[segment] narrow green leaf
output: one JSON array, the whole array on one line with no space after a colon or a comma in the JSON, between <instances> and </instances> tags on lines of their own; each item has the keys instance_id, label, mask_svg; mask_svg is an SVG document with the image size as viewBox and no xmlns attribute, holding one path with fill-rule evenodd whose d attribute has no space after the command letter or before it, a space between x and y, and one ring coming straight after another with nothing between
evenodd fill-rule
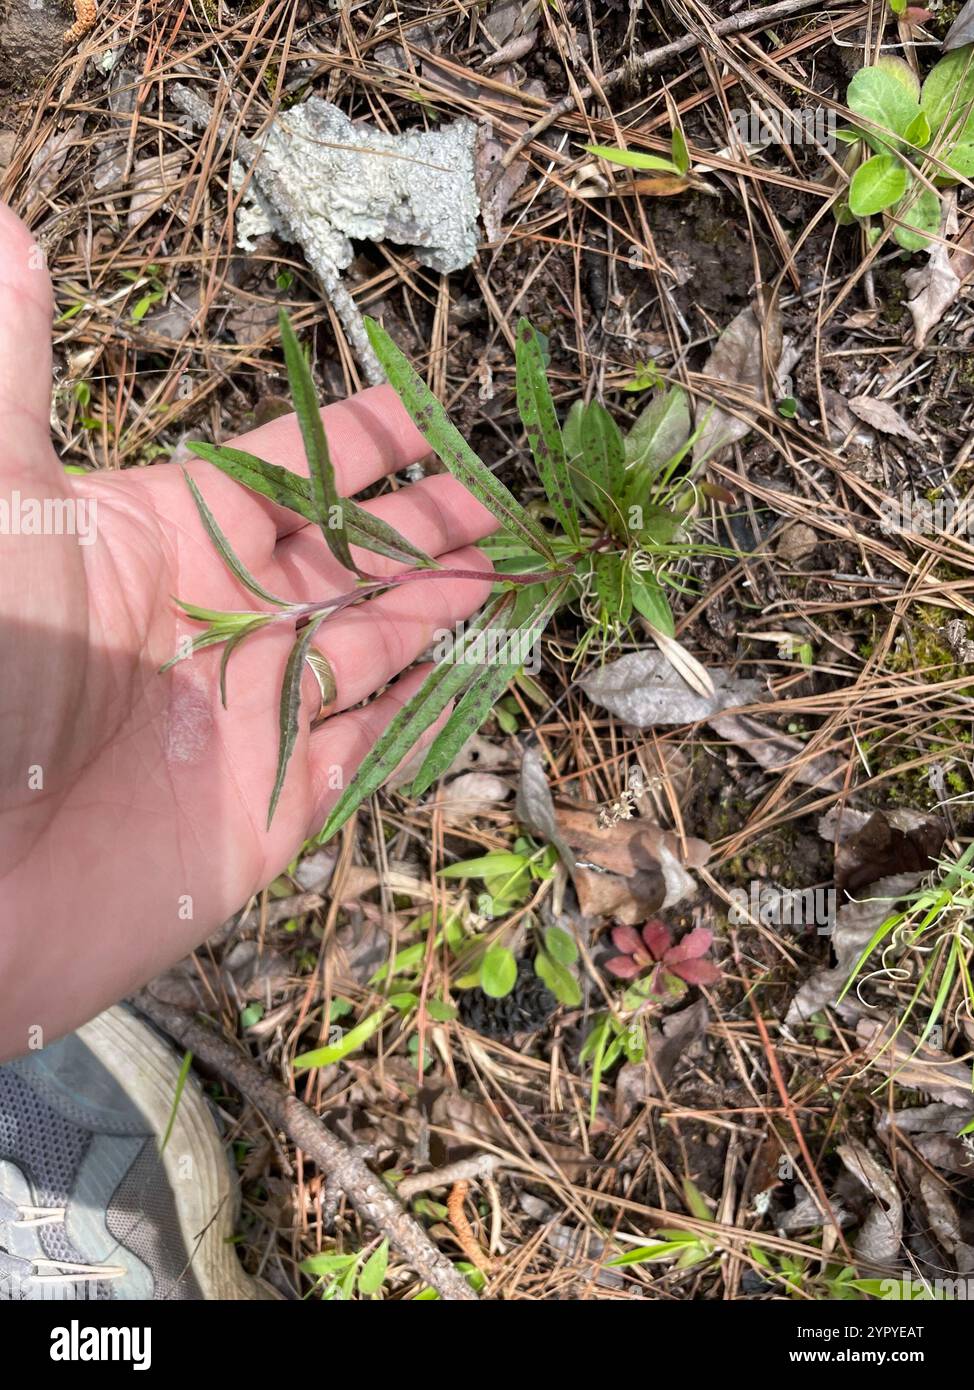
<instances>
[{"instance_id":1,"label":"narrow green leaf","mask_svg":"<svg viewBox=\"0 0 974 1390\"><path fill-rule=\"evenodd\" d=\"M387 1239L383 1239L379 1246L368 1259L363 1267L358 1279L358 1290L361 1296L369 1297L378 1292L385 1279L388 1265L389 1243Z\"/></svg>"},{"instance_id":2,"label":"narrow green leaf","mask_svg":"<svg viewBox=\"0 0 974 1390\"><path fill-rule=\"evenodd\" d=\"M301 699L301 685L306 655L315 634L327 615L321 614L311 619L296 639L288 658L282 683L279 716L279 744L277 770L268 811L267 826L271 824L285 779L287 767L297 739Z\"/></svg>"},{"instance_id":3,"label":"narrow green leaf","mask_svg":"<svg viewBox=\"0 0 974 1390\"><path fill-rule=\"evenodd\" d=\"M409 789L410 797L419 797L451 763L465 743L481 726L519 667L514 665L500 665L489 668L480 675L476 683L467 690L430 746L419 771Z\"/></svg>"},{"instance_id":4,"label":"narrow green leaf","mask_svg":"<svg viewBox=\"0 0 974 1390\"><path fill-rule=\"evenodd\" d=\"M675 624L669 604L657 579L651 574L633 573L631 585L632 602L637 611L655 627L671 637L675 636Z\"/></svg>"},{"instance_id":5,"label":"narrow green leaf","mask_svg":"<svg viewBox=\"0 0 974 1390\"><path fill-rule=\"evenodd\" d=\"M349 540L355 545L405 564L413 564L422 568L437 569L442 567L438 561L410 542L386 522L369 511L350 500L346 500L346 527Z\"/></svg>"},{"instance_id":6,"label":"narrow green leaf","mask_svg":"<svg viewBox=\"0 0 974 1390\"><path fill-rule=\"evenodd\" d=\"M204 529L229 570L245 588L254 594L278 606L287 606L286 601L272 594L261 585L238 558L216 521L194 480L187 471L183 469L183 475L191 492Z\"/></svg>"},{"instance_id":7,"label":"narrow green leaf","mask_svg":"<svg viewBox=\"0 0 974 1390\"><path fill-rule=\"evenodd\" d=\"M597 554L594 564L594 572L596 591L606 618L610 623L626 624L631 616L632 609L631 570L619 553Z\"/></svg>"},{"instance_id":8,"label":"narrow green leaf","mask_svg":"<svg viewBox=\"0 0 974 1390\"><path fill-rule=\"evenodd\" d=\"M329 547L341 566L353 572L360 573L351 556L347 534L344 502L338 495L331 461L312 375L303 351L286 314L280 310L279 323L291 393L308 461L312 497L318 523Z\"/></svg>"},{"instance_id":9,"label":"narrow green leaf","mask_svg":"<svg viewBox=\"0 0 974 1390\"><path fill-rule=\"evenodd\" d=\"M193 1060L193 1051L187 1050L184 1054L178 1074L171 1107L168 1119L159 1147L160 1155L165 1149L171 1136L180 1102Z\"/></svg>"},{"instance_id":10,"label":"narrow green leaf","mask_svg":"<svg viewBox=\"0 0 974 1390\"><path fill-rule=\"evenodd\" d=\"M674 127L671 139L671 152L672 160L677 172L682 176L689 172L691 163L689 151L685 137L679 127Z\"/></svg>"},{"instance_id":11,"label":"narrow green leaf","mask_svg":"<svg viewBox=\"0 0 974 1390\"><path fill-rule=\"evenodd\" d=\"M239 629L228 639L222 653L219 671L219 685L222 707L227 709L226 682L226 672L230 658L234 651L246 637L263 627L269 619L259 618Z\"/></svg>"},{"instance_id":12,"label":"narrow green leaf","mask_svg":"<svg viewBox=\"0 0 974 1390\"><path fill-rule=\"evenodd\" d=\"M534 644L542 634L566 590L567 584L555 586L544 598L527 621L510 635L506 648L515 652L517 659L511 662L501 662L490 668L468 689L431 745L417 775L410 788L410 796L420 796L453 760L463 745L481 726L509 682L521 667Z\"/></svg>"},{"instance_id":13,"label":"narrow green leaf","mask_svg":"<svg viewBox=\"0 0 974 1390\"><path fill-rule=\"evenodd\" d=\"M577 543L580 539L580 529L566 458L565 448L547 378L541 342L538 334L525 317L518 322L516 337L516 387L518 408L539 475L549 501L566 534Z\"/></svg>"},{"instance_id":14,"label":"narrow green leaf","mask_svg":"<svg viewBox=\"0 0 974 1390\"><path fill-rule=\"evenodd\" d=\"M626 436L624 443L627 471L626 501L646 501L644 494L651 482L676 453L685 446L691 432L691 422L686 393L679 387L675 386L666 391L656 394L639 416Z\"/></svg>"},{"instance_id":15,"label":"narrow green leaf","mask_svg":"<svg viewBox=\"0 0 974 1390\"><path fill-rule=\"evenodd\" d=\"M478 457L448 417L444 408L387 333L373 320L365 318L369 339L388 378L417 427L449 471L461 481L508 530L521 537L530 548L543 554L552 562L557 562L550 542L543 529Z\"/></svg>"},{"instance_id":16,"label":"narrow green leaf","mask_svg":"<svg viewBox=\"0 0 974 1390\"><path fill-rule=\"evenodd\" d=\"M523 855L499 851L470 860L462 861L444 867L438 871L438 876L446 878L465 878L518 874L525 866L527 861Z\"/></svg>"},{"instance_id":17,"label":"narrow green leaf","mask_svg":"<svg viewBox=\"0 0 974 1390\"><path fill-rule=\"evenodd\" d=\"M310 479L240 450L198 442L187 445L197 456L211 463L243 486L314 523L317 519L315 505L312 499ZM405 538L391 526L347 497L344 501L346 529L350 543L403 563L414 563L427 568L440 568L439 563Z\"/></svg>"},{"instance_id":18,"label":"narrow green leaf","mask_svg":"<svg viewBox=\"0 0 974 1390\"><path fill-rule=\"evenodd\" d=\"M294 1058L293 1067L295 1071L332 1065L359 1049L376 1033L383 1023L387 1010L383 1008L366 1017L362 1022L343 1035L339 1042L319 1048Z\"/></svg>"},{"instance_id":19,"label":"narrow green leaf","mask_svg":"<svg viewBox=\"0 0 974 1390\"><path fill-rule=\"evenodd\" d=\"M191 651L194 656L200 650L229 641L234 634L230 631L213 628L192 640ZM187 658L182 655L176 655L163 664L159 669L159 674L164 674L174 667L181 661Z\"/></svg>"},{"instance_id":20,"label":"narrow green leaf","mask_svg":"<svg viewBox=\"0 0 974 1390\"><path fill-rule=\"evenodd\" d=\"M686 171L680 169L674 161L663 157L639 151L624 150L617 147L608 147L593 145L584 145L586 152L606 160L611 163L639 170L650 170L681 174Z\"/></svg>"},{"instance_id":21,"label":"narrow green leaf","mask_svg":"<svg viewBox=\"0 0 974 1390\"><path fill-rule=\"evenodd\" d=\"M476 664L464 662L463 654L468 644L482 628L489 625L512 604L510 593L503 593L493 600L427 677L419 691L399 710L362 763L332 810L318 838L319 844L329 839L354 812L361 803L378 789L398 766L451 700L463 691L476 676L479 668Z\"/></svg>"}]
</instances>

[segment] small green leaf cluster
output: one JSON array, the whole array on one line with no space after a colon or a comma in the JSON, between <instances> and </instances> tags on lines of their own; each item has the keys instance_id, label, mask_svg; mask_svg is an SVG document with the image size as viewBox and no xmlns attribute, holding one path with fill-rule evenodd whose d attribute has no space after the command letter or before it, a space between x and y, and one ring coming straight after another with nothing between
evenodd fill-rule
<instances>
[{"instance_id":1,"label":"small green leaf cluster","mask_svg":"<svg viewBox=\"0 0 974 1390\"><path fill-rule=\"evenodd\" d=\"M364 1252L347 1253L321 1252L302 1261L300 1268L305 1273L316 1278L321 1290L320 1297L325 1301L348 1301L355 1298L372 1300L378 1297L388 1270L389 1244L386 1238L368 1256L364 1258Z\"/></svg>"},{"instance_id":2,"label":"small green leaf cluster","mask_svg":"<svg viewBox=\"0 0 974 1390\"><path fill-rule=\"evenodd\" d=\"M855 144L844 164L851 177L846 195L834 206L839 222L864 221L882 213L898 245L911 252L925 248L938 233L942 214L939 190L974 175L974 44L950 51L936 64L922 85L906 61L887 55L856 73L847 90L846 102L862 124L838 132L839 138ZM881 229L872 226L869 234L875 239Z\"/></svg>"},{"instance_id":3,"label":"small green leaf cluster","mask_svg":"<svg viewBox=\"0 0 974 1390\"><path fill-rule=\"evenodd\" d=\"M503 917L527 899L536 882L548 880L553 874L559 857L554 846L534 847L528 838L517 839L513 852L498 852L454 864L440 870L440 876L447 878L482 878L492 916ZM466 940L458 954L459 973L452 983L458 989L479 987L492 998L504 998L514 989L517 978L517 961L510 947L485 935ZM581 993L574 969L578 959L578 950L572 935L552 924L540 935L534 960L534 971L560 1003L575 1007L581 1002Z\"/></svg>"}]
</instances>

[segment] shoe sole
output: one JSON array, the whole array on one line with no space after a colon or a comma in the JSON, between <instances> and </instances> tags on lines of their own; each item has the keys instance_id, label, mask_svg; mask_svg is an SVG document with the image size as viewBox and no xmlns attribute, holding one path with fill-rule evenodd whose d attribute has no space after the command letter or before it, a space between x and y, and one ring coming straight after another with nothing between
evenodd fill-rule
<instances>
[{"instance_id":1,"label":"shoe sole","mask_svg":"<svg viewBox=\"0 0 974 1390\"><path fill-rule=\"evenodd\" d=\"M173 1115L180 1068L173 1050L136 1013L123 1006L113 1006L77 1030L80 1038L138 1107L160 1143L171 1121L170 1134L160 1157L172 1191L183 1242L190 1255L194 1275L206 1301L280 1299L280 1293L245 1273L232 1245L237 1192L212 1115L195 1078L188 1076Z\"/></svg>"}]
</instances>

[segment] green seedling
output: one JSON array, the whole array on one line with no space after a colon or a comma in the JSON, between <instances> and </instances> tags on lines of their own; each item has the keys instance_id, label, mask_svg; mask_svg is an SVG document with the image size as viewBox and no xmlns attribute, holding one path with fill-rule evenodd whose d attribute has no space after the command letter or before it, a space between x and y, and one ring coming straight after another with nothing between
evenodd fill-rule
<instances>
[{"instance_id":1,"label":"green seedling","mask_svg":"<svg viewBox=\"0 0 974 1390\"><path fill-rule=\"evenodd\" d=\"M882 228L871 220L880 215L899 245L910 252L925 248L939 232L941 217L940 190L969 178L974 172L974 44L951 51L935 65L922 85L905 60L887 55L856 73L847 90L846 103L860 121L854 128L837 131L838 137L852 145L843 167L851 177L845 194L833 207L838 222L862 222L870 240L876 240Z\"/></svg>"},{"instance_id":2,"label":"green seedling","mask_svg":"<svg viewBox=\"0 0 974 1390\"><path fill-rule=\"evenodd\" d=\"M409 362L377 322L367 322L371 344L407 411L445 466L492 512L502 529L486 547L497 570L493 596L480 614L457 635L418 691L392 720L341 793L318 839L328 840L385 781L450 705L452 711L430 745L408 792L418 797L451 765L459 750L488 717L556 614L570 604L587 624L576 650L579 659L593 642L615 643L639 614L670 660L681 660L681 669L697 666L676 642L668 594L690 587L682 563L696 555L724 552L689 539L700 490L687 479L684 463L695 442L685 393L678 387L657 390L625 436L603 404L576 402L560 425L547 378L546 340L524 319L516 331L516 392L519 411L544 497L542 505L525 508L474 452ZM310 368L285 314L280 324L290 387L308 461L308 478L236 449L197 442L188 446L239 483L319 526L326 546L351 577L347 592L296 605L268 591L240 561L193 480L185 475L204 528L238 583L260 602L246 611L221 612L180 601L184 614L204 626L191 650L222 646L219 679L225 705L228 662L238 646L272 627L286 626L294 639L280 690L278 764L269 800L268 826L273 818L299 731L302 675L315 653L312 643L322 624L342 611L400 586L483 580L482 572L443 567L362 506L339 496ZM402 568L381 579L365 571L351 547L396 560Z\"/></svg>"}]
</instances>

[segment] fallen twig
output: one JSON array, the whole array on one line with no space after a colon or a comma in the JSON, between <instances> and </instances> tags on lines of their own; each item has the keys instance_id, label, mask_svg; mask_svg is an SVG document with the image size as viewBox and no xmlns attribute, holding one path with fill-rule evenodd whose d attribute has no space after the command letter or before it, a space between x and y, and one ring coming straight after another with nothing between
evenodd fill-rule
<instances>
[{"instance_id":1,"label":"fallen twig","mask_svg":"<svg viewBox=\"0 0 974 1390\"><path fill-rule=\"evenodd\" d=\"M352 1150L328 1130L317 1115L273 1077L268 1076L224 1038L218 1036L186 1011L161 1003L144 990L134 1000L138 1008L182 1046L215 1070L238 1090L342 1189L356 1210L390 1242L404 1260L445 1299L475 1301L478 1296L395 1197Z\"/></svg>"},{"instance_id":2,"label":"fallen twig","mask_svg":"<svg viewBox=\"0 0 974 1390\"><path fill-rule=\"evenodd\" d=\"M444 1186L451 1186L457 1182L483 1179L491 1176L495 1169L503 1163L503 1159L496 1155L485 1153L461 1160L438 1169L412 1175L402 1180L397 1187L397 1192L401 1199L408 1200L427 1191Z\"/></svg>"},{"instance_id":3,"label":"fallen twig","mask_svg":"<svg viewBox=\"0 0 974 1390\"><path fill-rule=\"evenodd\" d=\"M573 111L577 105L595 95L592 85L583 85L555 102L543 115L509 146L493 172L482 196L482 202L486 203L507 169L528 147L556 122ZM658 68L671 59L699 45L709 35L690 33L659 48L634 57L601 78L600 91L607 92L624 80ZM733 15L713 24L710 34L717 37L730 35L822 5L823 0L780 0L775 4Z\"/></svg>"}]
</instances>

